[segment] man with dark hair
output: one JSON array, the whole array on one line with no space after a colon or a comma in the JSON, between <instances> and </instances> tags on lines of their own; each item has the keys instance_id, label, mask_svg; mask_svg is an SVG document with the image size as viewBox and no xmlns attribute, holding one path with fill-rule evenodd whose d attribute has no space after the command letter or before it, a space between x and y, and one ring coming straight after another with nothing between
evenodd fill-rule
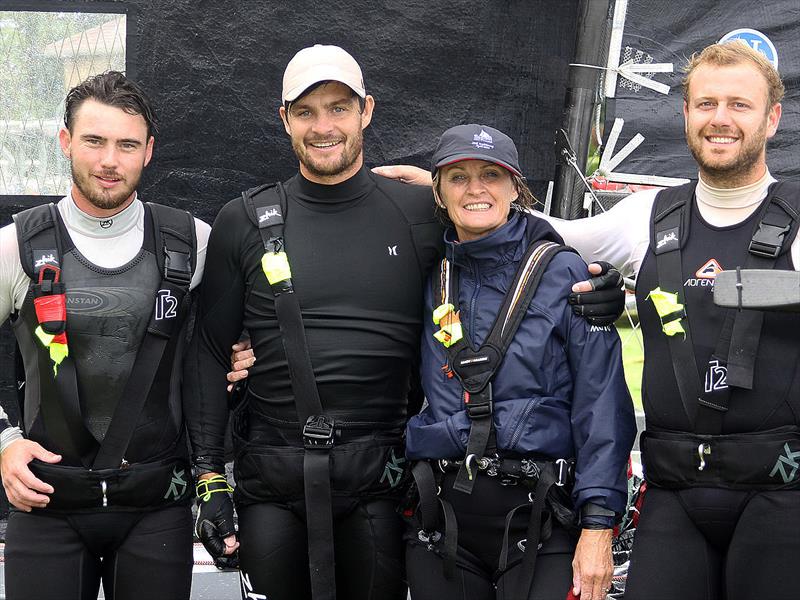
<instances>
[{"instance_id":1,"label":"man with dark hair","mask_svg":"<svg viewBox=\"0 0 800 600\"><path fill-rule=\"evenodd\" d=\"M195 337L189 357L190 391L195 406L187 415L195 462L200 474L200 536L213 555L228 552L221 539L233 533L232 510L223 473L223 436L230 408L221 382L230 367L229 350L245 327L259 360L251 370L246 399L234 410L235 476L243 586L249 597L273 600L340 597L350 600L404 600L402 525L396 509L405 484L402 433L409 410L408 396L421 332L423 280L439 253L440 227L434 219L430 191L377 177L364 167L362 133L372 119L375 100L366 93L359 65L345 50L332 46L316 46L299 51L285 69L280 116L299 162L299 172L281 185L258 187L226 205L217 216L209 243L208 266L200 300ZM285 312L294 298L302 329L297 330ZM311 382L309 396L318 394L318 407L309 407L300 385ZM291 268L291 280L278 275Z\"/></svg>"},{"instance_id":2,"label":"man with dark hair","mask_svg":"<svg viewBox=\"0 0 800 600\"><path fill-rule=\"evenodd\" d=\"M190 290L200 282L209 227L182 211L140 201L136 190L143 168L151 161L156 125L149 101L140 88L119 72L108 72L89 78L68 93L64 126L59 133L60 146L72 169L71 193L55 205L40 206L15 215L15 223L0 229L0 321L10 317L24 361L26 384L20 427L13 427L2 414L0 469L8 498L15 508L9 517L5 551L5 592L9 600L52 599L94 600L101 581L107 598L189 598L192 563L189 469L179 390L180 364Z\"/></svg>"},{"instance_id":3,"label":"man with dark hair","mask_svg":"<svg viewBox=\"0 0 800 600\"><path fill-rule=\"evenodd\" d=\"M230 368L229 351L245 327L259 361L248 358L249 388L232 413L242 583L248 598L295 599L404 600L402 525L396 510L407 481L402 435L408 415L418 412L422 398L412 385L416 377L424 283L441 250L442 229L435 217L431 191L375 176L364 166L363 131L372 120L375 101L366 91L359 64L340 47L319 45L299 51L286 67L279 113L299 163L299 172L283 184L260 186L227 204L217 216L209 243L209 258L186 379L193 402L187 419L199 481L198 535L213 556L231 555L235 546L232 506L223 472L223 436L229 413L228 399L218 383Z\"/></svg>"}]
</instances>

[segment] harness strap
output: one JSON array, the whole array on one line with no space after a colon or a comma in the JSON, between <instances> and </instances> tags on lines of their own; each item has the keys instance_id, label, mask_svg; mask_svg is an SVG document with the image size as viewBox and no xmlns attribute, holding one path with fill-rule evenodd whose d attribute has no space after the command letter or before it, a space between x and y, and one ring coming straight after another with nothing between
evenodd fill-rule
<instances>
[{"instance_id":1,"label":"harness strap","mask_svg":"<svg viewBox=\"0 0 800 600\"><path fill-rule=\"evenodd\" d=\"M652 249L656 257L657 274L660 287L677 294L680 303L685 307L686 301L682 278L681 248L689 236L689 225L688 212L686 208L685 189L682 185L680 188L668 188L658 193L653 211L654 216L651 226ZM694 423L702 396L701 379L697 366L691 332L688 325L688 319L685 312L675 317L680 321L684 335L669 335L667 339L674 373L685 412L690 423ZM691 201L696 183L692 183L689 197Z\"/></svg>"},{"instance_id":2,"label":"harness strap","mask_svg":"<svg viewBox=\"0 0 800 600\"><path fill-rule=\"evenodd\" d=\"M145 210L152 220L152 229L159 237L155 244L156 257L162 277L146 333L140 346L121 398L116 407L109 427L93 463L93 469L115 468L124 464L124 456L139 420L139 416L146 402L168 346L173 349L178 342L182 325L186 315L184 299L189 290L196 260L196 235L193 218L187 211L179 211L153 203L145 203Z\"/></svg>"},{"instance_id":3,"label":"harness strap","mask_svg":"<svg viewBox=\"0 0 800 600\"><path fill-rule=\"evenodd\" d=\"M553 463L548 462L541 471L530 504L521 505L513 509L507 514L501 553L498 565L498 574L502 574L508 568L509 536L511 521L517 510L529 506L531 511L527 529L521 566L521 572L525 574L517 580L518 588L505 595L509 598L528 598L532 589L535 567L540 543L544 543L550 538L552 531L552 522L548 513L543 517L547 495L550 489L556 480L554 471Z\"/></svg>"},{"instance_id":4,"label":"harness strap","mask_svg":"<svg viewBox=\"0 0 800 600\"><path fill-rule=\"evenodd\" d=\"M86 427L81 412L75 364L73 359L67 352L53 378L52 385L46 379L43 383L41 409L45 430L66 445L67 455L72 461L80 461L88 470L119 468L148 396L168 343L175 345L185 313L183 300L191 281L196 254L196 237L193 218L186 212L148 203L145 207L145 232L144 247L154 249L162 280L148 328L137 354L133 367L102 444L98 443ZM42 270L54 266L60 270L63 255L74 247L53 203L25 211L15 216L23 268L32 280L34 292L42 292L41 285L36 283ZM152 239L157 232L160 244Z\"/></svg>"},{"instance_id":5,"label":"harness strap","mask_svg":"<svg viewBox=\"0 0 800 600\"><path fill-rule=\"evenodd\" d=\"M764 315L763 311L728 309L715 346L714 357L727 363L727 389L717 391L713 398L703 392L686 311L679 314L661 316L663 321L669 317L681 321L681 330L685 336L668 335L668 344L681 399L690 424L705 432L718 434L722 429L722 417L728 409L730 398L730 387L752 389L755 363ZM662 190L657 197L651 233L659 281L661 286L677 293L680 303L685 306L685 295L682 279L681 249L689 236L690 208L696 184ZM798 214L791 204L779 197L779 192L797 195L798 190L781 182L771 187L753 234L744 268L772 269L779 254L787 251L800 226Z\"/></svg>"},{"instance_id":6,"label":"harness strap","mask_svg":"<svg viewBox=\"0 0 800 600\"><path fill-rule=\"evenodd\" d=\"M546 240L536 240L528 246L519 268L484 343L475 351L469 338L469 334L462 324L463 337L449 345L445 345L449 366L459 379L463 388L463 403L471 422L465 458L454 483L454 489L469 494L474 487L473 462L483 460L492 432L493 404L491 380L503 361L506 353L525 315L550 260L561 251L575 251L568 247ZM446 259L442 262L438 288L434 281L434 298L441 305L458 303L459 279L458 269Z\"/></svg>"},{"instance_id":7,"label":"harness strap","mask_svg":"<svg viewBox=\"0 0 800 600\"><path fill-rule=\"evenodd\" d=\"M299 423L303 425L304 456L303 463L304 485L311 588L313 600L335 600L336 595L332 504L330 473L330 454L334 441L334 421L324 414L308 349L299 301L294 291L289 264L285 253L284 224L288 202L285 190L281 182L242 192L248 214L258 229L265 250L262 266L275 298L275 311L287 360Z\"/></svg>"}]
</instances>

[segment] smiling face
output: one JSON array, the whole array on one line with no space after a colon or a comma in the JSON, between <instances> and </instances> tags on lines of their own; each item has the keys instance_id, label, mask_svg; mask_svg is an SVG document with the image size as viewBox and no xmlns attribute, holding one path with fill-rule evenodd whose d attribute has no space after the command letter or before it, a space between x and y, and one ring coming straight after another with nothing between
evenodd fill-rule
<instances>
[{"instance_id":1,"label":"smiling face","mask_svg":"<svg viewBox=\"0 0 800 600\"><path fill-rule=\"evenodd\" d=\"M705 64L694 69L689 82L687 99L684 104L685 129L688 147L700 167L700 175L713 187L728 188L740 187L757 181L766 172L766 141L776 133L781 114L780 103L769 106L767 81L755 67L747 62L733 65L720 66Z\"/></svg>"},{"instance_id":2,"label":"smiling face","mask_svg":"<svg viewBox=\"0 0 800 600\"><path fill-rule=\"evenodd\" d=\"M483 160L467 160L440 167L438 194L455 228L459 240L463 242L483 237L502 226L508 219L511 203L517 197L517 190L509 171L499 165Z\"/></svg>"},{"instance_id":3,"label":"smiling face","mask_svg":"<svg viewBox=\"0 0 800 600\"><path fill-rule=\"evenodd\" d=\"M341 182L353 176L363 165L363 130L370 123L374 104L373 98L369 95L365 98L363 111L361 111L358 99L350 88L340 82L329 82L318 87L290 104L288 111L282 106L279 111L286 131L290 136L293 148L300 162L300 171L308 180L329 185Z\"/></svg>"},{"instance_id":4,"label":"smiling face","mask_svg":"<svg viewBox=\"0 0 800 600\"><path fill-rule=\"evenodd\" d=\"M146 120L140 115L132 115L123 110L88 98L78 107L71 125L71 131L63 127L59 133L59 142L65 156L70 160L73 184L72 195L78 208L96 217L113 216L132 202L143 168L150 162L154 140L152 136L148 138Z\"/></svg>"}]
</instances>

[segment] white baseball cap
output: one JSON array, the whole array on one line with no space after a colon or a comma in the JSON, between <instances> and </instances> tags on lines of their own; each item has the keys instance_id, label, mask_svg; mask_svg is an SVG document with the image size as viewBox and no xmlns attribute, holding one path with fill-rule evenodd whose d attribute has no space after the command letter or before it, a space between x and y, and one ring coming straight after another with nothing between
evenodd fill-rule
<instances>
[{"instance_id":1,"label":"white baseball cap","mask_svg":"<svg viewBox=\"0 0 800 600\"><path fill-rule=\"evenodd\" d=\"M324 81L336 81L349 86L359 97L364 98L366 94L361 70L358 64L350 54L338 46L326 45L315 45L299 51L289 62L284 73L283 82L282 99L284 103L294 101L307 89L317 83Z\"/></svg>"}]
</instances>

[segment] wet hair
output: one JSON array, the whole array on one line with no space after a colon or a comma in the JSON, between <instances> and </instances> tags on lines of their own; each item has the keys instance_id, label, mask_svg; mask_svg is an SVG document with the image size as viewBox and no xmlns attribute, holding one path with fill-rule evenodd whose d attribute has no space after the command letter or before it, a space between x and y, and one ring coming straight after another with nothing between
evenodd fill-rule
<instances>
[{"instance_id":1,"label":"wet hair","mask_svg":"<svg viewBox=\"0 0 800 600\"><path fill-rule=\"evenodd\" d=\"M740 40L735 40L730 42L713 44L707 47L699 53L693 54L684 69L685 76L682 82L684 100L688 102L689 94L689 85L694 72L699 67L706 64L716 66L732 66L747 63L753 64L765 79L768 87L768 110L781 101L785 91L784 85L778 72L769 60L761 53L753 49L746 43Z\"/></svg>"},{"instance_id":2,"label":"wet hair","mask_svg":"<svg viewBox=\"0 0 800 600\"><path fill-rule=\"evenodd\" d=\"M292 105L292 104L298 101L318 88L331 83L342 83L334 80L323 80L312 85L305 89L300 96L293 100L284 102L284 106L287 116ZM359 104L359 113L363 113L365 106L365 99L360 96L353 90L344 84L350 91L351 89L352 97L357 99Z\"/></svg>"},{"instance_id":3,"label":"wet hair","mask_svg":"<svg viewBox=\"0 0 800 600\"><path fill-rule=\"evenodd\" d=\"M66 96L65 105L64 124L71 133L77 111L85 100L91 99L106 105L118 108L131 115L141 115L146 122L148 139L156 134L158 130L157 122L148 98L140 87L122 73L117 71L108 71L90 77L71 89Z\"/></svg>"},{"instance_id":4,"label":"wet hair","mask_svg":"<svg viewBox=\"0 0 800 600\"><path fill-rule=\"evenodd\" d=\"M530 190L524 178L509 171L514 186L517 191L518 195L516 199L512 200L511 209L526 212L532 212L538 201ZM432 181L432 186L435 203L435 212L439 220L447 227L452 227L453 223L447 213L446 205L440 194L441 174L443 169L437 169Z\"/></svg>"}]
</instances>

